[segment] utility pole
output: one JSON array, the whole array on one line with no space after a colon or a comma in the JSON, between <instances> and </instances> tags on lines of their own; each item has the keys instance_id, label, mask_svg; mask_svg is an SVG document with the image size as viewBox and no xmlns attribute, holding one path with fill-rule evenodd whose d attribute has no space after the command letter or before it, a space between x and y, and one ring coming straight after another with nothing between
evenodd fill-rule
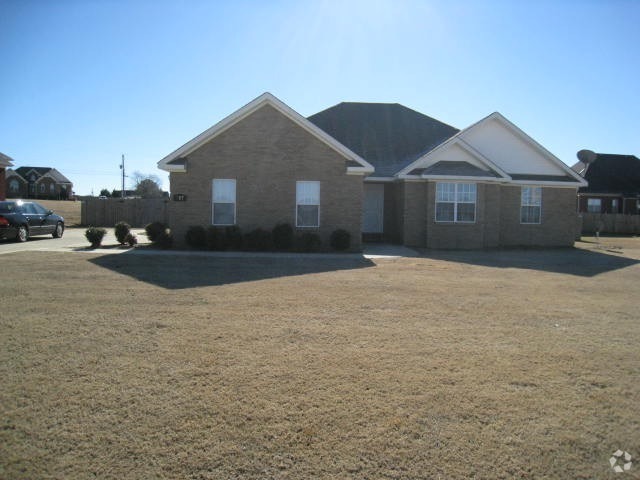
<instances>
[{"instance_id":1,"label":"utility pole","mask_svg":"<svg viewBox=\"0 0 640 480\"><path fill-rule=\"evenodd\" d=\"M122 183L121 198L123 198L124 200L125 194L125 157L123 153L122 155L122 162L120 166L120 168L122 171Z\"/></svg>"}]
</instances>

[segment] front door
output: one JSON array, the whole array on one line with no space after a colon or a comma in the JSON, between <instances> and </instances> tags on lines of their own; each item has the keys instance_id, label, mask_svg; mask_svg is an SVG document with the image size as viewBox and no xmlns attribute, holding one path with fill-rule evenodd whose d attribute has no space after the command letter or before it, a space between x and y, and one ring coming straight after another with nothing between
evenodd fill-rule
<instances>
[{"instance_id":1,"label":"front door","mask_svg":"<svg viewBox=\"0 0 640 480\"><path fill-rule=\"evenodd\" d=\"M362 231L364 233L383 233L384 217L384 184L374 184L364 183L364 193Z\"/></svg>"}]
</instances>

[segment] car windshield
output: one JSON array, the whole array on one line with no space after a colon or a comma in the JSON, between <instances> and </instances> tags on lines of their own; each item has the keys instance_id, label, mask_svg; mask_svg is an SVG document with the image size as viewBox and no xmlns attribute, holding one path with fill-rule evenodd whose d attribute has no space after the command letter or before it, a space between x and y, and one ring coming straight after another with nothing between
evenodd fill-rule
<instances>
[{"instance_id":1,"label":"car windshield","mask_svg":"<svg viewBox=\"0 0 640 480\"><path fill-rule=\"evenodd\" d=\"M0 213L14 213L18 211L19 211L18 205L14 202L0 202Z\"/></svg>"}]
</instances>

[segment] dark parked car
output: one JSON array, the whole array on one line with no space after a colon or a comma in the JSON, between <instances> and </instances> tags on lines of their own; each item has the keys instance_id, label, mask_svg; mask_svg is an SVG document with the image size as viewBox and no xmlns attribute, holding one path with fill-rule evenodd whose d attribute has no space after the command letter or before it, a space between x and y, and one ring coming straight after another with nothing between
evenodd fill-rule
<instances>
[{"instance_id":1,"label":"dark parked car","mask_svg":"<svg viewBox=\"0 0 640 480\"><path fill-rule=\"evenodd\" d=\"M13 239L22 242L27 241L30 236L43 235L51 234L54 238L58 238L62 237L64 230L64 218L45 208L36 202L19 200L12 200L10 201L0 201L0 238Z\"/></svg>"}]
</instances>

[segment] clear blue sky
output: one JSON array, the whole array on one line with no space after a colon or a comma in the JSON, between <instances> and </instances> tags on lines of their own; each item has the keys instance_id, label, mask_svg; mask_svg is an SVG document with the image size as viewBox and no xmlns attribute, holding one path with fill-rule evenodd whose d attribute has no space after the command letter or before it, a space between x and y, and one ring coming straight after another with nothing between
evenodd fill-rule
<instances>
[{"instance_id":1,"label":"clear blue sky","mask_svg":"<svg viewBox=\"0 0 640 480\"><path fill-rule=\"evenodd\" d=\"M398 102L461 129L496 110L503 114L566 163L574 164L576 151L585 147L600 152L640 155L640 1L433 1L391 0L283 1L41 0L0 0L0 151L15 159L16 166L52 166L74 181L76 194L98 194L101 188L119 188L119 159L124 152L128 170L159 175L168 189L168 177L155 166L158 160L265 91L271 92L305 117L342 101Z\"/></svg>"}]
</instances>

